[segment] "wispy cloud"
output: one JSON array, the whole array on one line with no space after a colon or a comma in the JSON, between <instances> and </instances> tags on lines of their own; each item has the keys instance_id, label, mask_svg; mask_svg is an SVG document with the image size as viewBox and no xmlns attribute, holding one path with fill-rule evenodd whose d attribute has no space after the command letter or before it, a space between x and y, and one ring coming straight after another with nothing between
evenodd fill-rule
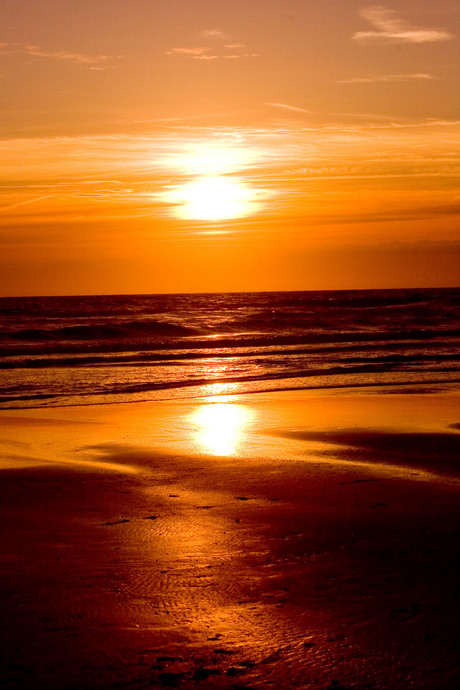
<instances>
[{"instance_id":1,"label":"wispy cloud","mask_svg":"<svg viewBox=\"0 0 460 690\"><path fill-rule=\"evenodd\" d=\"M294 106L287 104L272 102L266 102L265 105L290 111L303 113L310 114L313 112L311 111L301 107Z\"/></svg>"},{"instance_id":2,"label":"wispy cloud","mask_svg":"<svg viewBox=\"0 0 460 690\"><path fill-rule=\"evenodd\" d=\"M167 51L166 54L172 56L202 60L232 60L246 58L258 57L258 54L250 52L249 48L244 43L234 41L222 31L218 29L211 29L202 32L200 36L200 41L201 45L194 45L182 47L175 47ZM206 41L206 45L201 44L204 38Z\"/></svg>"},{"instance_id":3,"label":"wispy cloud","mask_svg":"<svg viewBox=\"0 0 460 690\"><path fill-rule=\"evenodd\" d=\"M437 78L432 75L425 73L414 73L412 74L400 74L378 75L360 76L343 79L334 81L337 83L350 84L357 83L399 82L415 80L434 80Z\"/></svg>"},{"instance_id":4,"label":"wispy cloud","mask_svg":"<svg viewBox=\"0 0 460 690\"><path fill-rule=\"evenodd\" d=\"M20 43L2 43L0 46L0 55L20 54L32 57L61 61L65 61L88 66L91 69L103 69L108 67L108 62L122 56L112 56L100 54L96 55L64 51L54 51L48 50L36 45L31 45Z\"/></svg>"},{"instance_id":5,"label":"wispy cloud","mask_svg":"<svg viewBox=\"0 0 460 690\"><path fill-rule=\"evenodd\" d=\"M222 30L218 29L210 29L203 31L201 35L203 38L212 39L224 39L226 38L225 34Z\"/></svg>"},{"instance_id":6,"label":"wispy cloud","mask_svg":"<svg viewBox=\"0 0 460 690\"><path fill-rule=\"evenodd\" d=\"M17 227L57 228L64 222L107 222L112 220L150 218L171 219L171 203L163 200L163 192L194 179L198 170L207 175L222 174L266 193L266 212L278 223L281 218L295 218L315 225L399 220L405 208L419 209L412 218L450 217L458 213L458 196L454 181L458 178L459 156L452 143L460 130L460 121L424 121L388 123L301 125L289 123L275 127L166 127L136 135L128 134L11 139L0 141L2 151L0 189L0 231L11 235ZM458 227L449 219L448 236L453 236ZM264 214L258 221L265 223L268 217Z\"/></svg>"},{"instance_id":7,"label":"wispy cloud","mask_svg":"<svg viewBox=\"0 0 460 690\"><path fill-rule=\"evenodd\" d=\"M201 58L209 52L209 48L205 47L195 47L189 48L183 47L185 48L174 48L167 52L168 55L174 55L184 57Z\"/></svg>"},{"instance_id":8,"label":"wispy cloud","mask_svg":"<svg viewBox=\"0 0 460 690\"><path fill-rule=\"evenodd\" d=\"M366 8L361 11L361 16L369 22L375 29L371 31L360 31L355 33L352 38L359 43L392 43L396 42L409 43L425 43L451 40L455 35L443 29L413 26L398 17L396 12L381 6L372 6Z\"/></svg>"}]
</instances>

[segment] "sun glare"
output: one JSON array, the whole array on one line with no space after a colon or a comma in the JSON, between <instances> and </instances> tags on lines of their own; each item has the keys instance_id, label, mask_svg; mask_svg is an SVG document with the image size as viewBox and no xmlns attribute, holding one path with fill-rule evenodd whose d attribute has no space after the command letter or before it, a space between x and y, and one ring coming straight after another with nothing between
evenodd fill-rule
<instances>
[{"instance_id":1,"label":"sun glare","mask_svg":"<svg viewBox=\"0 0 460 690\"><path fill-rule=\"evenodd\" d=\"M230 456L235 454L242 439L244 431L251 418L251 413L247 408L241 405L221 403L201 405L192 415L191 420L196 427L195 440L202 449L217 456Z\"/></svg>"},{"instance_id":2,"label":"sun glare","mask_svg":"<svg viewBox=\"0 0 460 690\"><path fill-rule=\"evenodd\" d=\"M223 145L200 142L188 145L182 153L174 159L170 158L166 160L168 167L176 167L187 174L206 176L215 176L240 171L246 168L260 158L259 152L255 148L231 145L227 144Z\"/></svg>"},{"instance_id":3,"label":"sun glare","mask_svg":"<svg viewBox=\"0 0 460 690\"><path fill-rule=\"evenodd\" d=\"M168 199L175 204L175 214L182 219L188 219L216 221L239 218L253 214L260 208L260 204L257 200L257 192L245 183L219 176L200 177L168 192Z\"/></svg>"},{"instance_id":4,"label":"sun glare","mask_svg":"<svg viewBox=\"0 0 460 690\"><path fill-rule=\"evenodd\" d=\"M207 140L184 144L171 156L164 158L162 164L177 174L179 181L165 188L164 192L159 195L162 201L171 205L170 213L183 220L198 220L214 222L241 218L258 212L262 206L262 202L268 195L268 191L252 187L245 179L245 171L263 157L263 153L254 147L234 143Z\"/></svg>"}]
</instances>

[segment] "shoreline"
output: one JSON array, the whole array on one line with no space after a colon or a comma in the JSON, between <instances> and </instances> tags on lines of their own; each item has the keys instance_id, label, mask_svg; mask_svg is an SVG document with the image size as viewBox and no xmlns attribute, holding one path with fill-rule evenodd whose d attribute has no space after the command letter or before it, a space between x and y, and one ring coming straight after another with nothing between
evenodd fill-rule
<instances>
[{"instance_id":1,"label":"shoreline","mask_svg":"<svg viewBox=\"0 0 460 690\"><path fill-rule=\"evenodd\" d=\"M400 395L404 394L415 395L460 395L460 379L452 378L442 378L417 381L388 381L367 383L349 382L342 384L334 382L327 385L309 386L302 385L245 390L241 390L241 381L236 382L221 380L217 383L191 384L161 388L153 391L162 394L172 389L177 394L173 397L159 397L137 398L132 394L129 399L120 399L124 394L119 394L113 399L102 399L97 403L97 396L90 396L89 402L75 402L63 404L55 403L48 405L38 405L10 407L6 406L0 407L0 412L41 409L48 410L68 408L79 408L116 405L150 405L160 403L184 403L197 404L210 398L217 397L239 399L249 399L253 396L276 395L280 393L322 394L339 394L343 395L359 393L373 395ZM35 400L52 398L52 395L29 396ZM194 395L189 395L190 390L195 388L200 392ZM179 395L181 390L186 390L188 394L184 398ZM227 388L229 392L221 393L222 387ZM232 385L237 386L237 390L231 390ZM77 399L81 401L85 397L80 395ZM215 386L218 390L217 394L213 392Z\"/></svg>"},{"instance_id":2,"label":"shoreline","mask_svg":"<svg viewBox=\"0 0 460 690\"><path fill-rule=\"evenodd\" d=\"M0 679L4 688L144 688L148 686L194 688L413 688L454 690L459 684L457 645L460 608L457 602L460 520L458 472L454 460L460 440L457 396L450 393L417 395L288 391L196 401L172 401L87 407L0 411L2 457L0 515L3 528L0 564L2 621Z\"/></svg>"}]
</instances>

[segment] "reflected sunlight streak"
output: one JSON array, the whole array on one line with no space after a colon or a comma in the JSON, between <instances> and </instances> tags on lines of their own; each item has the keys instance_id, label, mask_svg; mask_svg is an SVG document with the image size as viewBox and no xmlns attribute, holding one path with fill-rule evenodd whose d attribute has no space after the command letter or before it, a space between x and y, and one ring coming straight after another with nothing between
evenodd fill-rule
<instances>
[{"instance_id":1,"label":"reflected sunlight streak","mask_svg":"<svg viewBox=\"0 0 460 690\"><path fill-rule=\"evenodd\" d=\"M243 438L244 432L252 417L250 410L244 406L232 403L219 403L201 405L191 416L191 420L195 427L195 442L205 451L217 456L230 456L236 454Z\"/></svg>"}]
</instances>

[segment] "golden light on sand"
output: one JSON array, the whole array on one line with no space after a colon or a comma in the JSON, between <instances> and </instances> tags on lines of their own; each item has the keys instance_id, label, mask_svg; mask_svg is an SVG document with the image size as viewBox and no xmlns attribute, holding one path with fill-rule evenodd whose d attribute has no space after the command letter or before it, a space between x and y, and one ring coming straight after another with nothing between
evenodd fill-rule
<instances>
[{"instance_id":1,"label":"golden light on sand","mask_svg":"<svg viewBox=\"0 0 460 690\"><path fill-rule=\"evenodd\" d=\"M257 200L257 191L253 189L246 183L220 176L205 176L176 187L166 194L167 200L174 204L174 212L176 216L183 219L216 221L239 218L253 214L260 208L260 204Z\"/></svg>"},{"instance_id":2,"label":"golden light on sand","mask_svg":"<svg viewBox=\"0 0 460 690\"><path fill-rule=\"evenodd\" d=\"M195 440L202 450L218 456L229 456L235 454L242 439L245 427L249 424L251 417L250 411L242 405L225 403L217 403L200 406L191 416L191 420L196 428Z\"/></svg>"}]
</instances>

